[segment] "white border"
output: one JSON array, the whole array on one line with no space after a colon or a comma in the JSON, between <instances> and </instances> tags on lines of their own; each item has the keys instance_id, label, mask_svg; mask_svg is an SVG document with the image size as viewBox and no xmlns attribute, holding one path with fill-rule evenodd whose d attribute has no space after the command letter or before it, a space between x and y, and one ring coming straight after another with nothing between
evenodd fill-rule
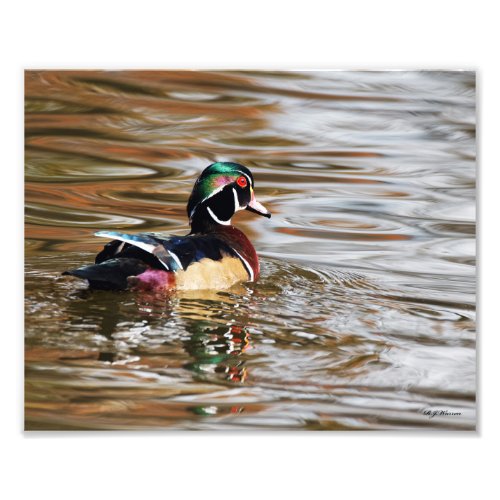
<instances>
[{"instance_id":1,"label":"white border","mask_svg":"<svg viewBox=\"0 0 500 500\"><path fill-rule=\"evenodd\" d=\"M499 488L496 484L499 405L498 386L499 321L495 313L498 309L499 209L498 123L499 113L498 17L494 2L422 1L411 3L397 1L329 2L211 1L170 2L88 1L82 4L48 0L8 2L3 6L2 13L2 149L4 243L3 287L6 292L2 334L2 489L13 498L59 499L185 497L215 498L225 494L241 498L389 498L422 499L427 497L454 499L490 497ZM22 68L131 68L382 69L478 69L479 132L481 245L479 433L466 435L450 433L216 433L162 433L112 434L98 433L22 435L22 255L23 199L22 146Z\"/></svg>"}]
</instances>

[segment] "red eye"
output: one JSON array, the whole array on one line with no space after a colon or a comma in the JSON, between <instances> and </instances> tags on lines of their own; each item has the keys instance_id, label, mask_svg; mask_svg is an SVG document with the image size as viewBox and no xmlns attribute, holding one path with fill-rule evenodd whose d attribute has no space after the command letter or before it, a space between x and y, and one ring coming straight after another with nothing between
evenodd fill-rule
<instances>
[{"instance_id":1,"label":"red eye","mask_svg":"<svg viewBox=\"0 0 500 500\"><path fill-rule=\"evenodd\" d=\"M238 185L242 188L245 188L247 185L247 180L244 176L240 176L236 181Z\"/></svg>"}]
</instances>

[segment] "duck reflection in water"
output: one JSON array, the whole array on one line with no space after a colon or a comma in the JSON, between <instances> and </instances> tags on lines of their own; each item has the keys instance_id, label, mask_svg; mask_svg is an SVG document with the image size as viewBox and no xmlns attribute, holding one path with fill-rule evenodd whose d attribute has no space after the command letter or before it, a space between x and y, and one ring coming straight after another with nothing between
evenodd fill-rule
<instances>
[{"instance_id":1,"label":"duck reflection in water","mask_svg":"<svg viewBox=\"0 0 500 500\"><path fill-rule=\"evenodd\" d=\"M162 329L175 317L176 329L182 329L181 342L190 360L181 366L193 373L195 377L211 381L226 381L239 384L244 383L248 375L244 359L240 356L251 348L251 338L247 328L248 317L242 308L236 308L236 300L233 296L210 293L193 293L181 295L133 294L133 300L137 313L137 318L152 330ZM99 334L111 341L122 331L119 324L130 317L130 310L122 311L114 306L112 300L105 300L107 296L117 292L108 292L84 290L70 303L69 309L75 308L80 309L82 301L86 302L87 309L92 317L94 323L100 325ZM123 336L120 342L107 343L107 347L98 351L97 360L112 363L122 360L124 356L133 354L137 346L123 346ZM142 365L147 363L147 340L140 345ZM165 344L171 344L176 342L175 338L169 338L167 329L165 335ZM69 310L69 316L74 318L78 322L79 312Z\"/></svg>"},{"instance_id":2,"label":"duck reflection in water","mask_svg":"<svg viewBox=\"0 0 500 500\"><path fill-rule=\"evenodd\" d=\"M243 383L247 377L247 369L245 365L245 361L240 358L241 354L251 348L250 336L245 326L231 325L217 325L207 322L193 322L192 328L188 328L192 333L190 339L184 343L185 348L194 360L184 366L199 375L221 374L224 379L236 383Z\"/></svg>"},{"instance_id":3,"label":"duck reflection in water","mask_svg":"<svg viewBox=\"0 0 500 500\"><path fill-rule=\"evenodd\" d=\"M194 373L195 377L211 380L225 380L236 383L243 383L248 375L245 362L240 356L251 348L251 339L247 328L248 317L240 308L235 315L236 299L228 295L210 291L195 291L170 296L167 308L164 302L160 310L157 306L157 298L142 294L136 296L136 304L143 315L159 315L165 320L174 314L182 319L180 327L190 334L188 339L184 335L183 345L192 360L182 366Z\"/></svg>"}]
</instances>

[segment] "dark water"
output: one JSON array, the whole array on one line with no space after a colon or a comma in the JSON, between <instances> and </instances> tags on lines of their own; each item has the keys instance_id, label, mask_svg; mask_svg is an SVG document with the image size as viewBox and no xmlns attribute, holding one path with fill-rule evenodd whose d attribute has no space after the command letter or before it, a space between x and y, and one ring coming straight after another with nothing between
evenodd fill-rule
<instances>
[{"instance_id":1,"label":"dark water","mask_svg":"<svg viewBox=\"0 0 500 500\"><path fill-rule=\"evenodd\" d=\"M26 72L26 429L474 429L475 421L475 76L466 72L100 72ZM254 172L257 196L274 215L269 221L241 211L232 221L249 235L261 257L262 277L257 284L245 284L223 292L195 292L156 296L86 290L84 283L59 275L63 270L90 262L104 242L92 233L104 229L185 234L188 229L184 208L195 178L203 168L215 160L242 162ZM458 415L425 416L427 410L441 410Z\"/></svg>"}]
</instances>

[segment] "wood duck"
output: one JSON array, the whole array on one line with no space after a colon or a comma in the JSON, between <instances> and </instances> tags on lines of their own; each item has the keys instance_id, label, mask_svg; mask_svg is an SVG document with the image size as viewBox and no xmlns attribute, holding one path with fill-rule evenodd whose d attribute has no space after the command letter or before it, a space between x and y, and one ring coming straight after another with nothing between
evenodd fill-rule
<instances>
[{"instance_id":1,"label":"wood duck","mask_svg":"<svg viewBox=\"0 0 500 500\"><path fill-rule=\"evenodd\" d=\"M165 238L153 233L127 234L111 231L98 231L95 235L112 239L95 258L95 264L64 272L63 275L71 275L88 281L91 288L113 290L134 289L154 291L173 289L189 290L202 289L224 289L243 281L256 281L260 272L258 257L253 246L244 233L231 225L231 219L235 212L245 209L270 219L271 215L255 198L253 177L249 169L240 164L229 162L218 162L210 165L202 172L195 183L187 205L187 212L192 232L185 236L174 236Z\"/></svg>"}]
</instances>

